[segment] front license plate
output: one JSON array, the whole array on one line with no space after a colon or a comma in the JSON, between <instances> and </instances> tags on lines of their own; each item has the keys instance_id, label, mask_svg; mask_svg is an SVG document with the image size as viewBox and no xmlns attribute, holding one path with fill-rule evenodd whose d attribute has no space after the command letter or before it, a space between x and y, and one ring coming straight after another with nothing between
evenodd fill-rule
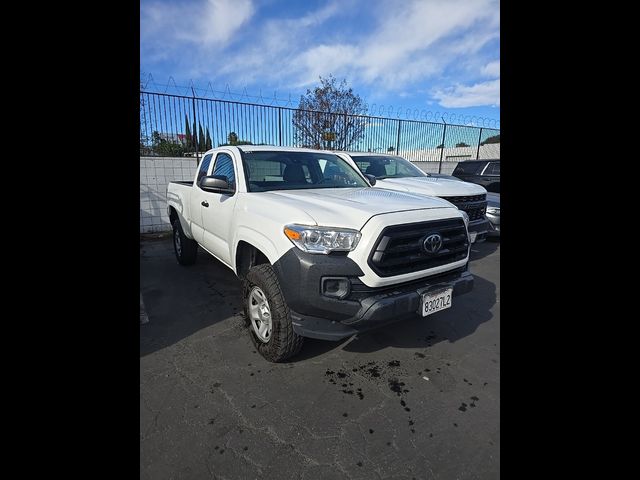
<instances>
[{"instance_id":1,"label":"front license plate","mask_svg":"<svg viewBox=\"0 0 640 480\"><path fill-rule=\"evenodd\" d=\"M470 238L470 242L473 243L475 242L477 234L477 232L469 232Z\"/></svg>"},{"instance_id":2,"label":"front license plate","mask_svg":"<svg viewBox=\"0 0 640 480\"><path fill-rule=\"evenodd\" d=\"M422 316L427 316L437 312L451 307L452 303L452 288L447 288L447 289L434 292L429 292L422 295L422 305L421 312Z\"/></svg>"}]
</instances>

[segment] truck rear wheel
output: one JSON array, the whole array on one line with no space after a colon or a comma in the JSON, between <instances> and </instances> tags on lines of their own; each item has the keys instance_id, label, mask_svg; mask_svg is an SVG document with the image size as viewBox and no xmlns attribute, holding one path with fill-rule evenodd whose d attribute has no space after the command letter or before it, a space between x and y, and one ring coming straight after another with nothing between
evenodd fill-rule
<instances>
[{"instance_id":1,"label":"truck rear wheel","mask_svg":"<svg viewBox=\"0 0 640 480\"><path fill-rule=\"evenodd\" d=\"M294 333L291 317L274 270L271 265L263 264L253 267L249 270L243 282L244 313L249 333L257 351L266 359L272 362L281 362L297 354L302 347L304 338Z\"/></svg>"},{"instance_id":2,"label":"truck rear wheel","mask_svg":"<svg viewBox=\"0 0 640 480\"><path fill-rule=\"evenodd\" d=\"M173 238L174 250L177 260L180 265L191 265L195 263L197 254L197 242L187 237L182 229L179 219L175 218L172 223L173 231Z\"/></svg>"}]
</instances>

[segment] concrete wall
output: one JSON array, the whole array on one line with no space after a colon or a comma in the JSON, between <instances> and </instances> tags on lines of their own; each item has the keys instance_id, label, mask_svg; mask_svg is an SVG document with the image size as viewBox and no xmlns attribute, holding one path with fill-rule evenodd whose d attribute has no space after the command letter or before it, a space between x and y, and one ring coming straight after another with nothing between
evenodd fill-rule
<instances>
[{"instance_id":1,"label":"concrete wall","mask_svg":"<svg viewBox=\"0 0 640 480\"><path fill-rule=\"evenodd\" d=\"M144 157L140 157L140 233L162 232L171 230L166 210L166 194L168 182L176 180L193 180L197 167L195 158Z\"/></svg>"},{"instance_id":2,"label":"concrete wall","mask_svg":"<svg viewBox=\"0 0 640 480\"><path fill-rule=\"evenodd\" d=\"M475 160L477 155L479 159L489 159L500 158L500 144L493 144L481 145L479 150L477 146L465 147L452 147L444 148L444 150L435 148L429 149L401 149L399 155L413 162L438 162L442 155L443 163L446 161L456 162L468 160Z\"/></svg>"}]
</instances>

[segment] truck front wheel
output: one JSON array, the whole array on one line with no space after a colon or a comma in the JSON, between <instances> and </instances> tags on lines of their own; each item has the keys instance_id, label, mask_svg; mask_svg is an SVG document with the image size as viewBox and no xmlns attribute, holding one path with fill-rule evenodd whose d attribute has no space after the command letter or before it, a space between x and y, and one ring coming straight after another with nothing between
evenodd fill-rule
<instances>
[{"instance_id":1,"label":"truck front wheel","mask_svg":"<svg viewBox=\"0 0 640 480\"><path fill-rule=\"evenodd\" d=\"M180 265L191 265L195 263L197 254L197 242L187 237L182 229L179 219L175 218L172 223L173 231L173 239L174 249L177 260Z\"/></svg>"},{"instance_id":2,"label":"truck front wheel","mask_svg":"<svg viewBox=\"0 0 640 480\"><path fill-rule=\"evenodd\" d=\"M274 270L271 265L262 264L253 267L249 270L243 282L243 292L245 317L250 336L258 352L266 359L272 362L281 362L297 354L302 347L304 338L294 333L291 317Z\"/></svg>"}]
</instances>

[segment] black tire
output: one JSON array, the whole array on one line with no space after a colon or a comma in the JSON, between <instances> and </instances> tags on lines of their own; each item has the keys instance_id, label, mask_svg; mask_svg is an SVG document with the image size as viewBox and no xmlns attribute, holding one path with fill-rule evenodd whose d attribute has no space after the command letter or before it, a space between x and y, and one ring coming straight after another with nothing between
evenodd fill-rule
<instances>
[{"instance_id":1,"label":"black tire","mask_svg":"<svg viewBox=\"0 0 640 480\"><path fill-rule=\"evenodd\" d=\"M183 266L192 265L196 262L197 252L198 245L196 241L188 238L184 233L178 218L175 218L172 223L173 231L173 240L174 250L178 263ZM179 240L180 245L177 244Z\"/></svg>"},{"instance_id":2,"label":"black tire","mask_svg":"<svg viewBox=\"0 0 640 480\"><path fill-rule=\"evenodd\" d=\"M276 275L271 265L267 264L262 264L253 267L249 270L243 281L243 300L246 325L256 350L266 359L271 362L281 362L294 356L300 351L303 345L304 338L294 332L289 309L286 303ZM271 322L271 334L266 343L259 339L253 327L249 311L250 293L257 286L265 295L269 305Z\"/></svg>"}]
</instances>

